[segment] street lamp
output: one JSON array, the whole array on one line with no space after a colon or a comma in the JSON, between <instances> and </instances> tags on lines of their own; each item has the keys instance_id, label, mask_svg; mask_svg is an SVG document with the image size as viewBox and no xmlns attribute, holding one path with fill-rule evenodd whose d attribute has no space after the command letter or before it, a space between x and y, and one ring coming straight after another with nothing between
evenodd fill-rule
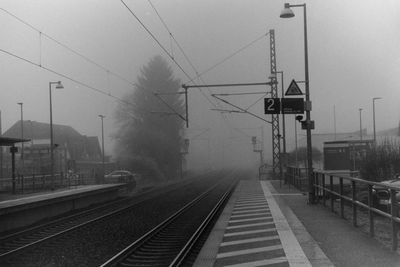
<instances>
[{"instance_id":1,"label":"street lamp","mask_svg":"<svg viewBox=\"0 0 400 267\"><path fill-rule=\"evenodd\" d=\"M54 148L53 129L52 110L52 96L51 89L53 84L57 85L56 86L55 88L58 89L62 89L64 88L60 80L57 82L49 82L49 89L50 109L50 144L51 164L51 168L52 186L52 190L54 190L54 179L55 181L54 172Z\"/></svg>"},{"instance_id":2,"label":"street lamp","mask_svg":"<svg viewBox=\"0 0 400 267\"><path fill-rule=\"evenodd\" d=\"M306 4L290 5L289 3L285 3L284 8L280 16L282 18L290 18L295 16L293 12L289 7L303 7L304 15L303 13L304 21L304 40L305 72L305 93L306 99L305 103L306 119L305 124L306 128L307 144L307 170L309 183L308 186L309 193L308 200L310 204L315 203L315 191L313 185L313 171L312 152L311 133L311 129L314 128L313 123L311 120L311 106L309 86L309 79L308 56L307 22L306 9Z\"/></svg>"},{"instance_id":3,"label":"street lamp","mask_svg":"<svg viewBox=\"0 0 400 267\"><path fill-rule=\"evenodd\" d=\"M360 124L359 122L360 126L360 140L362 140L362 114L361 116L362 112L362 108L359 108L359 118Z\"/></svg>"},{"instance_id":4,"label":"street lamp","mask_svg":"<svg viewBox=\"0 0 400 267\"><path fill-rule=\"evenodd\" d=\"M20 105L21 122L21 139L25 138L24 137L23 118L23 103L21 102L18 103L18 105ZM22 142L21 145L21 171L23 174L24 170L24 142Z\"/></svg>"},{"instance_id":5,"label":"street lamp","mask_svg":"<svg viewBox=\"0 0 400 267\"><path fill-rule=\"evenodd\" d=\"M375 101L383 98L379 97L375 97L371 100L373 100L373 127L374 141L376 144L376 132L375 117Z\"/></svg>"},{"instance_id":6,"label":"street lamp","mask_svg":"<svg viewBox=\"0 0 400 267\"><path fill-rule=\"evenodd\" d=\"M104 149L104 126L103 121L105 117L104 115L97 115L99 116L101 120L102 134L102 173L103 171L102 177L104 177L105 173L105 158L104 154L105 156Z\"/></svg>"}]
</instances>

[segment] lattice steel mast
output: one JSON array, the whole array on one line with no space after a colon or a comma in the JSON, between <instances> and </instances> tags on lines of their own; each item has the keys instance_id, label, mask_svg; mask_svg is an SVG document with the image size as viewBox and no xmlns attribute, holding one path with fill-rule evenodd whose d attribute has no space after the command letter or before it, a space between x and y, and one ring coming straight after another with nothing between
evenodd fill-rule
<instances>
[{"instance_id":1,"label":"lattice steel mast","mask_svg":"<svg viewBox=\"0 0 400 267\"><path fill-rule=\"evenodd\" d=\"M280 135L279 118L279 114L271 114L272 121L272 142L273 164L273 173L275 177L278 169L281 176L282 172L280 161ZM270 40L270 73L276 73L276 64L275 41L275 36L274 31L272 28L269 32ZM276 80L276 76L272 75L271 78L271 98L278 98L278 93Z\"/></svg>"}]
</instances>

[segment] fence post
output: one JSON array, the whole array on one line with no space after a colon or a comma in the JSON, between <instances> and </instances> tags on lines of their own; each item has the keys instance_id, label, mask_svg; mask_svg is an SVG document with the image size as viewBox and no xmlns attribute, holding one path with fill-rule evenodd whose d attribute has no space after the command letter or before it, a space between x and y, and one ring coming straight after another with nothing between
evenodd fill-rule
<instances>
[{"instance_id":1,"label":"fence post","mask_svg":"<svg viewBox=\"0 0 400 267\"><path fill-rule=\"evenodd\" d=\"M21 181L21 193L24 194L24 175L22 175L24 174L20 175Z\"/></svg>"},{"instance_id":2,"label":"fence post","mask_svg":"<svg viewBox=\"0 0 400 267\"><path fill-rule=\"evenodd\" d=\"M369 211L368 209L369 217L369 224L370 228L369 233L370 233L370 237L374 237L374 222L373 211L371 209L373 206L373 197L372 190L373 186L370 184L368 184L368 201Z\"/></svg>"},{"instance_id":3,"label":"fence post","mask_svg":"<svg viewBox=\"0 0 400 267\"><path fill-rule=\"evenodd\" d=\"M340 203L341 217L344 218L345 218L344 213L344 205L343 190L343 178L341 177L339 178L340 184L340 188L339 186L340 194Z\"/></svg>"},{"instance_id":4,"label":"fence post","mask_svg":"<svg viewBox=\"0 0 400 267\"><path fill-rule=\"evenodd\" d=\"M396 190L390 188L391 211L391 215L392 231L392 251L396 251L398 246L397 229L397 224L395 220L393 219L397 216L396 197Z\"/></svg>"},{"instance_id":5,"label":"fence post","mask_svg":"<svg viewBox=\"0 0 400 267\"><path fill-rule=\"evenodd\" d=\"M353 218L353 226L356 227L357 227L357 206L355 202L356 200L356 185L355 181L352 181L352 202Z\"/></svg>"},{"instance_id":6,"label":"fence post","mask_svg":"<svg viewBox=\"0 0 400 267\"><path fill-rule=\"evenodd\" d=\"M334 212L334 194L332 193L333 191L333 177L332 175L328 176L330 177L330 188L331 194L330 192L331 211Z\"/></svg>"},{"instance_id":7,"label":"fence post","mask_svg":"<svg viewBox=\"0 0 400 267\"><path fill-rule=\"evenodd\" d=\"M318 174L316 174L313 170L312 175L313 179L312 181L315 194L316 203L319 203L320 199L320 195L321 189L319 186L320 182L319 184L319 178Z\"/></svg>"},{"instance_id":8,"label":"fence post","mask_svg":"<svg viewBox=\"0 0 400 267\"><path fill-rule=\"evenodd\" d=\"M322 188L323 200L323 206L326 206L326 190L325 192L326 186L325 179L325 175L323 172L322 177L322 186L323 190Z\"/></svg>"}]
</instances>

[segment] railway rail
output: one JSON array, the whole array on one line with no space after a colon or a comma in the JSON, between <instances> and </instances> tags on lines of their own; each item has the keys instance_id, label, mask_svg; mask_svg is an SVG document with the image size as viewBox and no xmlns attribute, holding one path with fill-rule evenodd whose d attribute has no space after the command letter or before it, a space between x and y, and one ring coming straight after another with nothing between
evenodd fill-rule
<instances>
[{"instance_id":1,"label":"railway rail","mask_svg":"<svg viewBox=\"0 0 400 267\"><path fill-rule=\"evenodd\" d=\"M178 187L171 187L170 190L161 189L162 193L154 193L152 197L140 198L129 207L121 208L104 215L78 223L63 230L61 226L54 227L54 232L50 231L49 225L42 230L34 229L26 232L18 233L15 237L10 236L6 237L7 242L1 242L1 246L6 243L15 245L9 245L0 256L0 266L24 266L25 262L32 266L45 266L72 265L76 264L92 266L98 266L144 234L150 229L169 216L179 208L209 187L211 183L215 185L215 177L221 178L219 174L205 178L196 180ZM16 245L16 249L11 247Z\"/></svg>"},{"instance_id":2,"label":"railway rail","mask_svg":"<svg viewBox=\"0 0 400 267\"><path fill-rule=\"evenodd\" d=\"M237 180L233 180L227 184L222 182L211 188L186 205L150 231L102 265L102 267L115 266L179 266L190 260L189 257L203 233L213 225L214 219L218 216L224 205L229 198L235 187Z\"/></svg>"},{"instance_id":3,"label":"railway rail","mask_svg":"<svg viewBox=\"0 0 400 267\"><path fill-rule=\"evenodd\" d=\"M47 240L53 239L60 235L65 234L78 228L113 215L133 207L150 198L157 194L166 193L188 184L188 181L179 185L174 184L166 187L158 188L140 193L131 197L126 197L113 201L110 203L100 205L87 210L72 214L66 217L61 218L7 235L0 236L0 263L2 259L30 248L39 245Z\"/></svg>"}]
</instances>

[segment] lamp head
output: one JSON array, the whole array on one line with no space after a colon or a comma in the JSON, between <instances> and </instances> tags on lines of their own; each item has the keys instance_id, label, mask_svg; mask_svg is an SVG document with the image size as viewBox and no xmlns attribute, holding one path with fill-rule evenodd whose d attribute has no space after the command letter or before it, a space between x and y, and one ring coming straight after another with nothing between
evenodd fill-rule
<instances>
[{"instance_id":1,"label":"lamp head","mask_svg":"<svg viewBox=\"0 0 400 267\"><path fill-rule=\"evenodd\" d=\"M295 15L292 10L291 11L290 5L289 3L285 3L284 5L284 9L282 11L280 15L281 18L291 18L295 16Z\"/></svg>"},{"instance_id":2,"label":"lamp head","mask_svg":"<svg viewBox=\"0 0 400 267\"><path fill-rule=\"evenodd\" d=\"M58 81L57 86L56 84L56 89L63 89L64 88L61 82L62 81Z\"/></svg>"},{"instance_id":3,"label":"lamp head","mask_svg":"<svg viewBox=\"0 0 400 267\"><path fill-rule=\"evenodd\" d=\"M303 117L303 115L296 115L295 119L300 122L302 121Z\"/></svg>"}]
</instances>

